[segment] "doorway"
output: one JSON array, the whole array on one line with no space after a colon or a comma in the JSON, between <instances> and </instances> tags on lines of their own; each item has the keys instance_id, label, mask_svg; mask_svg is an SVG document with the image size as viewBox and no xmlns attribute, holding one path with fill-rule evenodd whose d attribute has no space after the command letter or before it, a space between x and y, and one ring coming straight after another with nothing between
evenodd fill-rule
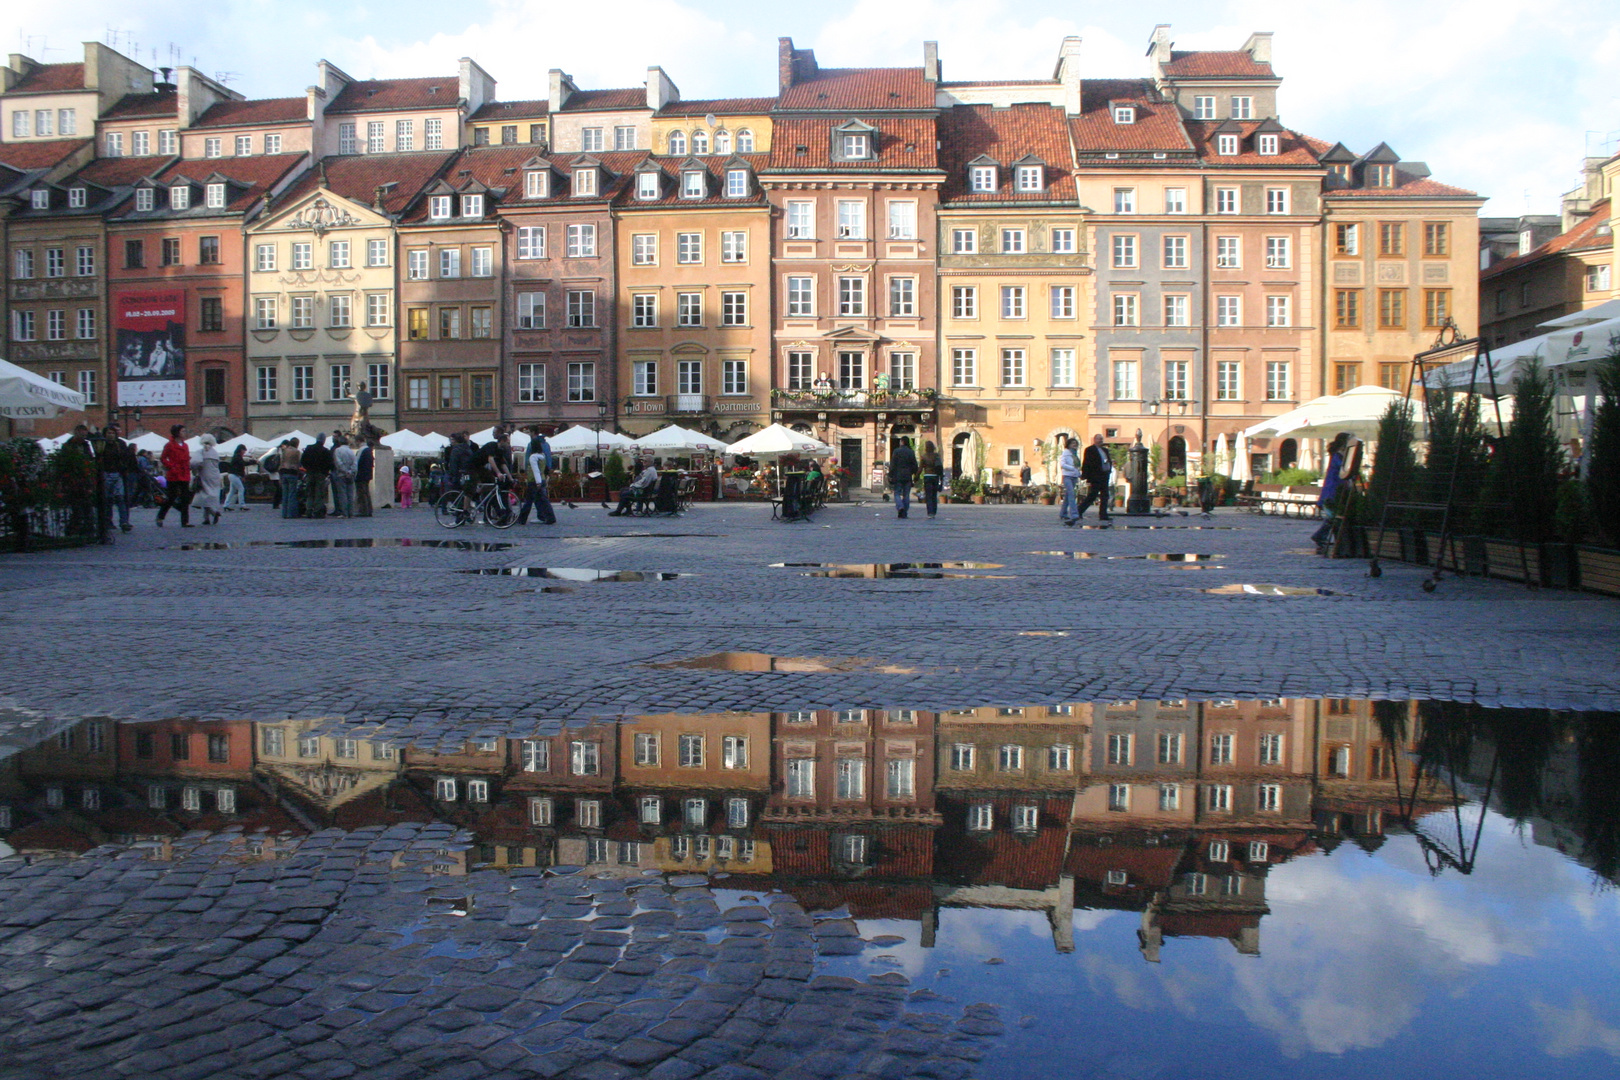
<instances>
[{"instance_id":1,"label":"doorway","mask_svg":"<svg viewBox=\"0 0 1620 1080\"><path fill-rule=\"evenodd\" d=\"M953 438L951 453L951 472L953 478L963 475L963 461L966 449L972 437L971 433L963 432Z\"/></svg>"},{"instance_id":2,"label":"doorway","mask_svg":"<svg viewBox=\"0 0 1620 1080\"><path fill-rule=\"evenodd\" d=\"M1172 477L1186 475L1187 453L1186 440L1181 436L1172 436L1169 441L1168 448L1167 476Z\"/></svg>"},{"instance_id":3,"label":"doorway","mask_svg":"<svg viewBox=\"0 0 1620 1080\"><path fill-rule=\"evenodd\" d=\"M1298 462L1298 442L1291 437L1282 441L1278 454L1278 466L1279 470L1294 468Z\"/></svg>"},{"instance_id":4,"label":"doorway","mask_svg":"<svg viewBox=\"0 0 1620 1080\"><path fill-rule=\"evenodd\" d=\"M863 449L862 439L857 438L841 438L839 446L841 467L849 472L849 486L864 486Z\"/></svg>"}]
</instances>

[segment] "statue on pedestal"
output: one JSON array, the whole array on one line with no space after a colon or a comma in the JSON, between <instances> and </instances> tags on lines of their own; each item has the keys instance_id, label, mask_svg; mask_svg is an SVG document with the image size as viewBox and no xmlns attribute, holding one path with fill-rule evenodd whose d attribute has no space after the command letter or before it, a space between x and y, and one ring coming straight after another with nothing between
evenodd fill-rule
<instances>
[{"instance_id":1,"label":"statue on pedestal","mask_svg":"<svg viewBox=\"0 0 1620 1080\"><path fill-rule=\"evenodd\" d=\"M351 396L355 404L350 423L350 434L368 441L380 437L381 431L369 424L369 410L375 399L374 395L370 393L366 382L361 382L355 388Z\"/></svg>"}]
</instances>

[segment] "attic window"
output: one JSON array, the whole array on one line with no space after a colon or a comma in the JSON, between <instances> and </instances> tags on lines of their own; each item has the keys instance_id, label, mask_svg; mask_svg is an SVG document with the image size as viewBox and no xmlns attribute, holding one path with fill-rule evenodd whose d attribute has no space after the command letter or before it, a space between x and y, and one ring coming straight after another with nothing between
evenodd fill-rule
<instances>
[{"instance_id":1,"label":"attic window","mask_svg":"<svg viewBox=\"0 0 1620 1080\"><path fill-rule=\"evenodd\" d=\"M1369 178L1369 186L1387 188L1395 187L1394 182L1395 167L1391 164L1375 164L1370 167Z\"/></svg>"},{"instance_id":2,"label":"attic window","mask_svg":"<svg viewBox=\"0 0 1620 1080\"><path fill-rule=\"evenodd\" d=\"M81 208L86 206L87 198L87 193L85 188L81 187L74 187L69 190L68 197L68 206L75 208Z\"/></svg>"},{"instance_id":3,"label":"attic window","mask_svg":"<svg viewBox=\"0 0 1620 1080\"><path fill-rule=\"evenodd\" d=\"M870 156L870 137L864 133L845 133L840 136L840 156L845 160L867 160Z\"/></svg>"},{"instance_id":4,"label":"attic window","mask_svg":"<svg viewBox=\"0 0 1620 1080\"><path fill-rule=\"evenodd\" d=\"M706 180L705 175L702 171L694 169L682 172L682 187L681 192L682 198L693 199L700 199L706 197Z\"/></svg>"},{"instance_id":5,"label":"attic window","mask_svg":"<svg viewBox=\"0 0 1620 1080\"><path fill-rule=\"evenodd\" d=\"M49 191L46 189L36 189L31 192L31 208L41 210L48 209L50 204L49 197Z\"/></svg>"},{"instance_id":6,"label":"attic window","mask_svg":"<svg viewBox=\"0 0 1620 1080\"><path fill-rule=\"evenodd\" d=\"M444 195L436 195L429 198L429 215L432 220L445 220L450 218L452 213L452 200L450 196Z\"/></svg>"},{"instance_id":7,"label":"attic window","mask_svg":"<svg viewBox=\"0 0 1620 1080\"><path fill-rule=\"evenodd\" d=\"M1239 152L1239 137L1234 134L1219 134L1217 138L1217 155L1226 157L1237 156Z\"/></svg>"},{"instance_id":8,"label":"attic window","mask_svg":"<svg viewBox=\"0 0 1620 1080\"><path fill-rule=\"evenodd\" d=\"M184 210L190 208L190 190L189 185L174 185L169 190L169 205L172 210Z\"/></svg>"},{"instance_id":9,"label":"attic window","mask_svg":"<svg viewBox=\"0 0 1620 1080\"><path fill-rule=\"evenodd\" d=\"M969 170L969 190L975 192L994 192L997 187L997 169L993 166L972 166Z\"/></svg>"},{"instance_id":10,"label":"attic window","mask_svg":"<svg viewBox=\"0 0 1620 1080\"><path fill-rule=\"evenodd\" d=\"M637 181L637 198L643 200L657 200L660 195L659 172L649 170L638 174Z\"/></svg>"},{"instance_id":11,"label":"attic window","mask_svg":"<svg viewBox=\"0 0 1620 1080\"><path fill-rule=\"evenodd\" d=\"M1017 167L1016 182L1017 190L1021 192L1040 192L1044 190L1044 168L1039 165L1021 165Z\"/></svg>"},{"instance_id":12,"label":"attic window","mask_svg":"<svg viewBox=\"0 0 1620 1080\"><path fill-rule=\"evenodd\" d=\"M577 197L582 196L593 196L597 194L598 185L597 180L597 170L593 167L588 167L575 170L572 175L572 194Z\"/></svg>"},{"instance_id":13,"label":"attic window","mask_svg":"<svg viewBox=\"0 0 1620 1080\"><path fill-rule=\"evenodd\" d=\"M531 199L546 198L549 193L548 173L544 170L527 170L524 175L524 185L525 197Z\"/></svg>"},{"instance_id":14,"label":"attic window","mask_svg":"<svg viewBox=\"0 0 1620 1080\"><path fill-rule=\"evenodd\" d=\"M427 89L428 95L436 95L440 88L437 86L432 86Z\"/></svg>"},{"instance_id":15,"label":"attic window","mask_svg":"<svg viewBox=\"0 0 1620 1080\"><path fill-rule=\"evenodd\" d=\"M461 198L461 216L465 218L482 218L484 214L484 196L480 194L463 194Z\"/></svg>"},{"instance_id":16,"label":"attic window","mask_svg":"<svg viewBox=\"0 0 1620 1080\"><path fill-rule=\"evenodd\" d=\"M746 197L749 193L749 177L748 170L739 168L728 169L725 175L726 179L725 194L729 197L735 198Z\"/></svg>"},{"instance_id":17,"label":"attic window","mask_svg":"<svg viewBox=\"0 0 1620 1080\"><path fill-rule=\"evenodd\" d=\"M1114 122L1119 125L1129 125L1135 123L1135 111L1134 107L1128 106L1116 106L1113 111Z\"/></svg>"},{"instance_id":18,"label":"attic window","mask_svg":"<svg viewBox=\"0 0 1620 1080\"><path fill-rule=\"evenodd\" d=\"M135 193L135 208L137 212L144 212L151 211L154 206L154 195L152 187L139 188Z\"/></svg>"},{"instance_id":19,"label":"attic window","mask_svg":"<svg viewBox=\"0 0 1620 1080\"><path fill-rule=\"evenodd\" d=\"M1276 156L1279 152L1279 138L1276 134L1266 133L1258 137L1257 145L1258 153L1265 156Z\"/></svg>"}]
</instances>

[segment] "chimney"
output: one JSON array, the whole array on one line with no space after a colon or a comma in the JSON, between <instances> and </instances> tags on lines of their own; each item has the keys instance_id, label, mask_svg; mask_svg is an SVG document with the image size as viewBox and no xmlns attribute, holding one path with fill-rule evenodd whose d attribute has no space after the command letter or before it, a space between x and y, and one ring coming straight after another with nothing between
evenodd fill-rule
<instances>
[{"instance_id":1,"label":"chimney","mask_svg":"<svg viewBox=\"0 0 1620 1080\"><path fill-rule=\"evenodd\" d=\"M669 103L680 99L680 91L660 66L649 66L646 83L646 100L648 108L657 111Z\"/></svg>"},{"instance_id":2,"label":"chimney","mask_svg":"<svg viewBox=\"0 0 1620 1080\"><path fill-rule=\"evenodd\" d=\"M1078 116L1082 110L1082 79L1080 65L1082 39L1077 36L1067 36L1063 40L1054 74L1054 78L1062 84L1065 110L1068 116Z\"/></svg>"},{"instance_id":3,"label":"chimney","mask_svg":"<svg viewBox=\"0 0 1620 1080\"><path fill-rule=\"evenodd\" d=\"M560 69L549 69L549 112L553 116L560 112L576 88L570 76Z\"/></svg>"},{"instance_id":4,"label":"chimney","mask_svg":"<svg viewBox=\"0 0 1620 1080\"><path fill-rule=\"evenodd\" d=\"M373 208L379 212L383 212L385 207L384 200L385 195L388 189L387 185L378 185L374 187L374 193Z\"/></svg>"},{"instance_id":5,"label":"chimney","mask_svg":"<svg viewBox=\"0 0 1620 1080\"><path fill-rule=\"evenodd\" d=\"M795 48L790 37L780 37L779 42L778 70L779 78L779 92L783 92L815 75L818 69L813 50L799 50Z\"/></svg>"},{"instance_id":6,"label":"chimney","mask_svg":"<svg viewBox=\"0 0 1620 1080\"><path fill-rule=\"evenodd\" d=\"M1163 67L1171 61L1173 43L1170 36L1171 24L1157 24L1153 30L1147 55L1150 59L1150 76L1161 89L1164 81Z\"/></svg>"},{"instance_id":7,"label":"chimney","mask_svg":"<svg viewBox=\"0 0 1620 1080\"><path fill-rule=\"evenodd\" d=\"M938 45L937 41L924 41L923 46L923 73L925 81L937 84L940 80L940 66Z\"/></svg>"},{"instance_id":8,"label":"chimney","mask_svg":"<svg viewBox=\"0 0 1620 1080\"><path fill-rule=\"evenodd\" d=\"M478 64L467 56L458 61L458 96L465 106L468 115L478 110L483 104L496 99L496 80Z\"/></svg>"},{"instance_id":9,"label":"chimney","mask_svg":"<svg viewBox=\"0 0 1620 1080\"><path fill-rule=\"evenodd\" d=\"M1272 60L1272 44L1273 32L1253 32L1246 40L1241 50L1250 54L1251 58L1258 64L1270 64Z\"/></svg>"}]
</instances>

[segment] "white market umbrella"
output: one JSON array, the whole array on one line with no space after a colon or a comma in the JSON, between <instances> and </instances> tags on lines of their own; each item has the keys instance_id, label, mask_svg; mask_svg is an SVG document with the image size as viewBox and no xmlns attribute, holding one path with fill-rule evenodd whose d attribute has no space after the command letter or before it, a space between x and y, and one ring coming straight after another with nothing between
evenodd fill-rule
<instances>
[{"instance_id":1,"label":"white market umbrella","mask_svg":"<svg viewBox=\"0 0 1620 1080\"><path fill-rule=\"evenodd\" d=\"M814 438L776 423L750 435L729 447L728 454L753 457L773 457L785 454L831 454L834 448Z\"/></svg>"},{"instance_id":2,"label":"white market umbrella","mask_svg":"<svg viewBox=\"0 0 1620 1080\"><path fill-rule=\"evenodd\" d=\"M1226 435L1223 431L1217 437L1214 448L1215 469L1216 473L1230 477L1232 470L1231 461L1228 449Z\"/></svg>"},{"instance_id":3,"label":"white market umbrella","mask_svg":"<svg viewBox=\"0 0 1620 1080\"><path fill-rule=\"evenodd\" d=\"M599 446L604 452L613 450L632 451L637 447L634 441L626 436L605 430L598 432L592 428L577 424L547 439L554 454L594 453Z\"/></svg>"},{"instance_id":4,"label":"white market umbrella","mask_svg":"<svg viewBox=\"0 0 1620 1080\"><path fill-rule=\"evenodd\" d=\"M493 440L494 436L494 427L492 426L468 436L470 441L474 446L481 446ZM510 447L518 449L526 448L530 437L525 433L514 431L508 434L508 443Z\"/></svg>"},{"instance_id":5,"label":"white market umbrella","mask_svg":"<svg viewBox=\"0 0 1620 1080\"><path fill-rule=\"evenodd\" d=\"M403 429L381 437L380 443L390 449L397 455L403 457L424 457L437 455L451 442L448 438L435 432L424 435Z\"/></svg>"},{"instance_id":6,"label":"white market umbrella","mask_svg":"<svg viewBox=\"0 0 1620 1080\"><path fill-rule=\"evenodd\" d=\"M274 445L251 435L245 433L220 443L217 448L223 457L230 458L238 446L244 447L248 457L260 456Z\"/></svg>"},{"instance_id":7,"label":"white market umbrella","mask_svg":"<svg viewBox=\"0 0 1620 1080\"><path fill-rule=\"evenodd\" d=\"M1238 483L1250 481L1252 476L1249 454L1249 441L1246 433L1239 433L1235 438L1234 460L1232 470L1230 475L1232 480Z\"/></svg>"},{"instance_id":8,"label":"white market umbrella","mask_svg":"<svg viewBox=\"0 0 1620 1080\"><path fill-rule=\"evenodd\" d=\"M285 433L270 437L267 444L278 446L283 442L296 438L299 442L300 450L313 444L316 437L299 429L294 429Z\"/></svg>"},{"instance_id":9,"label":"white market umbrella","mask_svg":"<svg viewBox=\"0 0 1620 1080\"><path fill-rule=\"evenodd\" d=\"M1546 337L1546 365L1550 368L1589 362L1610 355L1616 344L1620 344L1620 318L1613 318L1587 326L1557 330Z\"/></svg>"},{"instance_id":10,"label":"white market umbrella","mask_svg":"<svg viewBox=\"0 0 1620 1080\"><path fill-rule=\"evenodd\" d=\"M128 441L138 450L143 450L154 454L161 453L167 442L166 438L154 432L148 432Z\"/></svg>"},{"instance_id":11,"label":"white market umbrella","mask_svg":"<svg viewBox=\"0 0 1620 1080\"><path fill-rule=\"evenodd\" d=\"M52 438L44 438L37 440L41 448L47 452L59 449L72 437L72 433L68 432Z\"/></svg>"},{"instance_id":12,"label":"white market umbrella","mask_svg":"<svg viewBox=\"0 0 1620 1080\"><path fill-rule=\"evenodd\" d=\"M1241 433L1247 437L1281 437L1329 439L1344 430L1369 442L1376 437L1380 422L1391 402L1404 400L1404 394L1383 387L1363 385L1340 394L1314 399L1295 409L1252 426ZM1413 420L1416 437L1423 438L1427 422L1420 401L1413 401Z\"/></svg>"},{"instance_id":13,"label":"white market umbrella","mask_svg":"<svg viewBox=\"0 0 1620 1080\"><path fill-rule=\"evenodd\" d=\"M687 453L701 453L720 454L730 452L727 443L699 432L672 424L664 428L635 440L636 448L641 451L666 454Z\"/></svg>"},{"instance_id":14,"label":"white market umbrella","mask_svg":"<svg viewBox=\"0 0 1620 1080\"><path fill-rule=\"evenodd\" d=\"M65 411L83 411L87 403L83 394L10 362L0 359L0 416L12 419L50 419Z\"/></svg>"}]
</instances>

